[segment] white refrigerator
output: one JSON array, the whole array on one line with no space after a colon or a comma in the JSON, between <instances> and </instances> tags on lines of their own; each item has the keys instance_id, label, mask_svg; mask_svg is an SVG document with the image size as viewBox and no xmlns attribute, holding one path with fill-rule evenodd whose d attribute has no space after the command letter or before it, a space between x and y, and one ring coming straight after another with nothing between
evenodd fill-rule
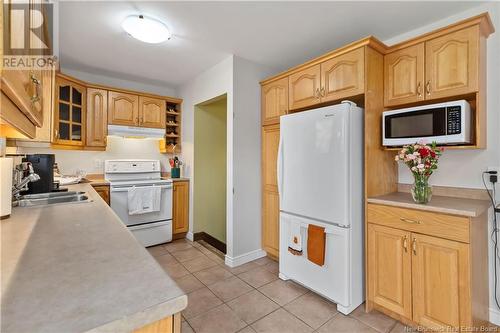
<instances>
[{"instance_id":1,"label":"white refrigerator","mask_svg":"<svg viewBox=\"0 0 500 333\"><path fill-rule=\"evenodd\" d=\"M345 101L340 104L288 115L281 117L277 171L280 202L280 243L279 266L280 278L284 280L291 279L336 303L338 311L345 314L350 313L364 301L364 285L363 252L364 237L363 206L363 109L358 107L354 103ZM318 266L307 259L307 229L309 224L324 227L326 235L324 266ZM303 255L295 255L288 251L290 239L300 230Z\"/></svg>"}]
</instances>

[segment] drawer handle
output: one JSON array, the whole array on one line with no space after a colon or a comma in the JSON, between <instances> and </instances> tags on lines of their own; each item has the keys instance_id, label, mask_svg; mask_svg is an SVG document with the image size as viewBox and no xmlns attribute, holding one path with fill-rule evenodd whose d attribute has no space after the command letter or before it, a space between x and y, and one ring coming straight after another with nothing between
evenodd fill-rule
<instances>
[{"instance_id":1,"label":"drawer handle","mask_svg":"<svg viewBox=\"0 0 500 333\"><path fill-rule=\"evenodd\" d=\"M418 220L414 220L401 217L400 220L407 223L416 224L422 224L422 222Z\"/></svg>"}]
</instances>

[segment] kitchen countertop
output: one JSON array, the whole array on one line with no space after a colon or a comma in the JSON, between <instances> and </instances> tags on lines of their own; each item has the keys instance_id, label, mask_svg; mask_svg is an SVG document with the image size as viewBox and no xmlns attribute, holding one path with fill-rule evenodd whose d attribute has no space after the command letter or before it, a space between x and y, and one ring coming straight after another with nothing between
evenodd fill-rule
<instances>
[{"instance_id":1,"label":"kitchen countertop","mask_svg":"<svg viewBox=\"0 0 500 333\"><path fill-rule=\"evenodd\" d=\"M395 192L390 194L374 197L367 198L368 203L372 203L399 207L413 209L456 215L471 217L477 217L486 212L491 205L491 201L484 200L461 198L442 196L432 196L431 201L427 204L418 204L414 202L410 193L400 192Z\"/></svg>"},{"instance_id":2,"label":"kitchen countertop","mask_svg":"<svg viewBox=\"0 0 500 333\"><path fill-rule=\"evenodd\" d=\"M89 183L68 186L69 190L85 191L93 202L49 205L30 208L14 207L10 218L1 221L1 283L2 309L1 332L128 332L183 310L187 305L187 296L164 271L144 247L140 245L115 214L98 195Z\"/></svg>"}]
</instances>

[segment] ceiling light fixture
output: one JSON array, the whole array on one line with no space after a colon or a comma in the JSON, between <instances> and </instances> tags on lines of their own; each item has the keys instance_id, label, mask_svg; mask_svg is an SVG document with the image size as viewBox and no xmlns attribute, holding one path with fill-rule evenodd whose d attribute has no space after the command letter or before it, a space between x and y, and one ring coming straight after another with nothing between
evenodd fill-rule
<instances>
[{"instance_id":1,"label":"ceiling light fixture","mask_svg":"<svg viewBox=\"0 0 500 333\"><path fill-rule=\"evenodd\" d=\"M160 43L170 39L172 35L166 25L162 22L142 15L133 15L128 17L124 20L122 24L122 28L130 35L135 38L141 41L148 43Z\"/></svg>"}]
</instances>

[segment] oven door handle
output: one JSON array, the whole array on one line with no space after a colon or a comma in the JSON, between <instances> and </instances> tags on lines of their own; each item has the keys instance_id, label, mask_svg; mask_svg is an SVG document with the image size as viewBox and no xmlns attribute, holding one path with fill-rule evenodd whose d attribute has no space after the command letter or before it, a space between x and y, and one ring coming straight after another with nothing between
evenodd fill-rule
<instances>
[{"instance_id":1,"label":"oven door handle","mask_svg":"<svg viewBox=\"0 0 500 333\"><path fill-rule=\"evenodd\" d=\"M170 185L162 185L158 186L136 186L118 187L111 187L111 192L128 192L129 189L136 188L148 188L157 187L163 189L170 189L174 186Z\"/></svg>"}]
</instances>

